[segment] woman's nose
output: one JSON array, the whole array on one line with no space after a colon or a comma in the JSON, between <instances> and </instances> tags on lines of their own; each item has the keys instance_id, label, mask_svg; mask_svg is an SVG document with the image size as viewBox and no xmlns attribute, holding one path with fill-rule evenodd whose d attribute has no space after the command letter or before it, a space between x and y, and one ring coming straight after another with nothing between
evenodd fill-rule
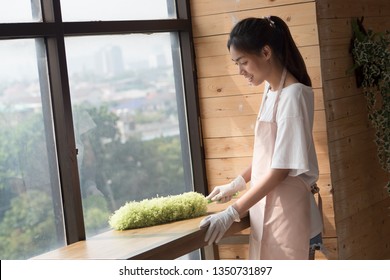
<instances>
[{"instance_id":1,"label":"woman's nose","mask_svg":"<svg viewBox=\"0 0 390 280\"><path fill-rule=\"evenodd\" d=\"M238 67L239 76L240 75L244 75L244 70L240 64Z\"/></svg>"}]
</instances>

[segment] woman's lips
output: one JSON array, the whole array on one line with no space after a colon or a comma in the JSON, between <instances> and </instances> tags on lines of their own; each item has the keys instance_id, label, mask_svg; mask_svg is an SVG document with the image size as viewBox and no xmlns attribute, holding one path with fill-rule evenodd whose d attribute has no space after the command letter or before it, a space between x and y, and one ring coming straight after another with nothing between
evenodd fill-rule
<instances>
[{"instance_id":1,"label":"woman's lips","mask_svg":"<svg viewBox=\"0 0 390 280\"><path fill-rule=\"evenodd\" d=\"M245 76L245 77L248 81L248 82L252 83L253 79L253 75L249 75L251 76Z\"/></svg>"}]
</instances>

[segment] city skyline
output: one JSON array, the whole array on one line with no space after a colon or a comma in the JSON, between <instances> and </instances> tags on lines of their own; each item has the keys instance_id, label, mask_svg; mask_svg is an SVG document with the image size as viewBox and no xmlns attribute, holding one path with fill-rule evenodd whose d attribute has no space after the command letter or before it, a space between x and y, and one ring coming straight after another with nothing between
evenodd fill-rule
<instances>
[{"instance_id":1,"label":"city skyline","mask_svg":"<svg viewBox=\"0 0 390 280\"><path fill-rule=\"evenodd\" d=\"M111 1L99 0L63 0L61 3L63 21L129 20L143 19L168 18L173 16L168 14L168 3L175 2L172 0L149 0L145 1L127 0L115 0ZM36 56L32 55L34 44L34 39L19 39L17 40L0 40L0 57L2 64L0 67L0 83L6 83L11 79L15 79L20 81L37 77ZM4 0L0 4L0 23L29 22L35 22L40 20L33 19L32 12L32 3L39 3L38 0ZM119 37L132 38L133 43L128 44L133 50L132 52L124 51L123 53L124 61L146 56L146 52L150 52L151 49L158 52L161 40L160 34L153 34L153 36L142 34L132 34L130 35L116 35L115 41L124 41ZM86 45L79 48L77 52L78 59L84 57L91 53L96 52L99 45L99 36L90 36ZM82 37L66 37L67 45L72 46L73 42ZM142 36L150 36L152 39L138 39ZM150 9L151 5L155 9ZM72 59L69 55L67 59Z\"/></svg>"},{"instance_id":2,"label":"city skyline","mask_svg":"<svg viewBox=\"0 0 390 280\"><path fill-rule=\"evenodd\" d=\"M76 37L67 37L65 42L69 75L71 75L88 65L87 68L96 67L92 62L96 60L96 56L105 49L109 47L117 47L122 51L123 64L124 70L139 67L141 63L147 63L143 68L155 66L163 55L166 65L172 65L172 58L170 36L168 33L155 33L150 35L140 34L100 36ZM6 84L15 81L28 81L38 79L37 59L35 47L35 39L23 39L19 40L12 40L0 41L0 59L2 62L0 66L0 82Z\"/></svg>"}]
</instances>

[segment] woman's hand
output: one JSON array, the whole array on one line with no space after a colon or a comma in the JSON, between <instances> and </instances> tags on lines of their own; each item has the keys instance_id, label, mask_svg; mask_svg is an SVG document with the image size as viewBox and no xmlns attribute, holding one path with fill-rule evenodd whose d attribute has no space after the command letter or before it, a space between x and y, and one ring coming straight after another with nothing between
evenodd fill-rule
<instances>
[{"instance_id":1,"label":"woman's hand","mask_svg":"<svg viewBox=\"0 0 390 280\"><path fill-rule=\"evenodd\" d=\"M231 200L234 195L238 192L244 190L246 187L246 183L243 177L240 175L231 182L227 184L215 187L213 190L206 198L212 201L217 201L221 203L225 203Z\"/></svg>"},{"instance_id":2,"label":"woman's hand","mask_svg":"<svg viewBox=\"0 0 390 280\"><path fill-rule=\"evenodd\" d=\"M229 206L228 208L221 212L205 217L200 223L200 228L209 227L206 233L205 238L205 242L208 242L208 246L214 242L218 243L222 238L226 232L235 221L238 222L240 221L240 215L233 206Z\"/></svg>"}]
</instances>

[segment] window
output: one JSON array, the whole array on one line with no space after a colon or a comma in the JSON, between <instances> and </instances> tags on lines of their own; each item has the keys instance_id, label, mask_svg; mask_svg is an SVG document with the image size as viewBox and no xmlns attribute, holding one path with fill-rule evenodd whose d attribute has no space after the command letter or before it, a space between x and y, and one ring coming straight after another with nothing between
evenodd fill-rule
<instances>
[{"instance_id":1,"label":"window","mask_svg":"<svg viewBox=\"0 0 390 280\"><path fill-rule=\"evenodd\" d=\"M155 9L149 13L150 3L135 1L82 1L89 9L82 7L79 1L47 1L31 0L24 3L29 13L15 8L12 0L0 5L0 11L9 11L0 24L0 131L0 259L25 259L92 236L109 229L107 221L110 214L128 201L195 190L204 193L206 185L203 156L199 128L198 108L195 83L188 1L153 0Z\"/></svg>"},{"instance_id":2,"label":"window","mask_svg":"<svg viewBox=\"0 0 390 280\"><path fill-rule=\"evenodd\" d=\"M32 0L3 0L0 6L1 7L0 12L0 23L7 23L28 22L34 22L42 20L41 14L40 1Z\"/></svg>"},{"instance_id":3,"label":"window","mask_svg":"<svg viewBox=\"0 0 390 280\"><path fill-rule=\"evenodd\" d=\"M85 0L81 1L75 0L68 0L64 1L61 1L61 6L63 18L64 21L86 21L109 20L136 20L161 19L176 18L175 0L149 0L145 3L137 3L140 1L134 0L113 0L109 1L105 0Z\"/></svg>"},{"instance_id":4,"label":"window","mask_svg":"<svg viewBox=\"0 0 390 280\"><path fill-rule=\"evenodd\" d=\"M85 222L87 237L107 228L107 216L129 200L140 200L158 195L178 194L192 190L192 185L186 183L183 160L189 159L187 144L181 142L180 133L186 137L186 128L180 132L177 95L182 96L182 87L175 88L175 80L181 81L182 73L173 69L173 60L180 61L180 52L171 48L176 45L177 37L175 33L157 33L150 35L137 34L65 38L75 136ZM99 210L101 219L97 220Z\"/></svg>"},{"instance_id":5,"label":"window","mask_svg":"<svg viewBox=\"0 0 390 280\"><path fill-rule=\"evenodd\" d=\"M22 39L18 40L0 40L0 85L0 169L0 248L1 259L6 258L10 259L27 258L34 254L42 253L43 247L47 250L65 245L65 234L59 184L59 177L53 131L53 119L49 109L50 103L47 80L39 78L40 74L45 74L45 68L44 58L40 57L44 45L42 39Z\"/></svg>"}]
</instances>

